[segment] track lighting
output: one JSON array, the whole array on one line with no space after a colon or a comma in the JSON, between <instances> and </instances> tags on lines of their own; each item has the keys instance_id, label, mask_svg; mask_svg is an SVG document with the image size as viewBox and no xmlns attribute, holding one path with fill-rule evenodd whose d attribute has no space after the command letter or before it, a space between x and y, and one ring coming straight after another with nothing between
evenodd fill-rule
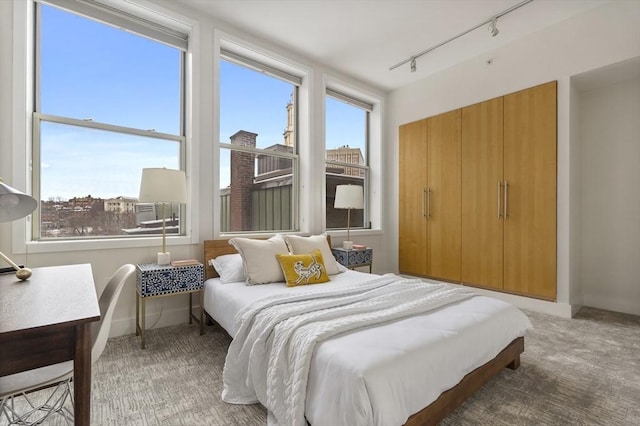
<instances>
[{"instance_id":1,"label":"track lighting","mask_svg":"<svg viewBox=\"0 0 640 426\"><path fill-rule=\"evenodd\" d=\"M393 70L409 62L411 72L416 72L416 59L440 47L465 35L489 23L488 29L492 37L498 35L499 31L497 27L497 19L533 1L534 0L524 0L519 3L503 11L473 27L453 37L435 45L417 54L413 55L401 62L390 67L389 70Z\"/></svg>"},{"instance_id":2,"label":"track lighting","mask_svg":"<svg viewBox=\"0 0 640 426\"><path fill-rule=\"evenodd\" d=\"M488 27L489 32L490 32L492 37L494 37L499 34L499 31L497 27L497 17L494 17L491 21Z\"/></svg>"}]
</instances>

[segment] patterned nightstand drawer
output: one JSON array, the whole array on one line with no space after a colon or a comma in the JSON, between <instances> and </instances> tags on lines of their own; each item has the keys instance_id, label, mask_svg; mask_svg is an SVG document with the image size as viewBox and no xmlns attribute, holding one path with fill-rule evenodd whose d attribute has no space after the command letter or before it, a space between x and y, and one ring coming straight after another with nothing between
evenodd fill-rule
<instances>
[{"instance_id":1,"label":"patterned nightstand drawer","mask_svg":"<svg viewBox=\"0 0 640 426\"><path fill-rule=\"evenodd\" d=\"M174 267L169 265L163 266L152 264L139 264L137 267L137 277L136 286L140 297L147 297L173 293L177 293L197 290L203 288L204 278L204 268L202 264L186 266Z\"/></svg>"},{"instance_id":2,"label":"patterned nightstand drawer","mask_svg":"<svg viewBox=\"0 0 640 426\"><path fill-rule=\"evenodd\" d=\"M357 267L368 266L371 273L373 249L369 248L358 250L348 250L341 248L333 248L332 252L337 261L344 266L351 269Z\"/></svg>"}]
</instances>

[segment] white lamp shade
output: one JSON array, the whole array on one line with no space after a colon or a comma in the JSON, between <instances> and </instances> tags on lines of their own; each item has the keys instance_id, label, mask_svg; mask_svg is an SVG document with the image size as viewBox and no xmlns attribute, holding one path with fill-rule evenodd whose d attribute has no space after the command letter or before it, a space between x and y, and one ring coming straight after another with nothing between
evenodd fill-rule
<instances>
[{"instance_id":1,"label":"white lamp shade","mask_svg":"<svg viewBox=\"0 0 640 426\"><path fill-rule=\"evenodd\" d=\"M186 176L184 171L164 168L144 168L142 172L139 197L139 202L146 203L187 203L187 199Z\"/></svg>"},{"instance_id":2,"label":"white lamp shade","mask_svg":"<svg viewBox=\"0 0 640 426\"><path fill-rule=\"evenodd\" d=\"M363 187L358 185L337 185L336 190L334 204L334 208L339 209L363 209L364 207Z\"/></svg>"},{"instance_id":3,"label":"white lamp shade","mask_svg":"<svg viewBox=\"0 0 640 426\"><path fill-rule=\"evenodd\" d=\"M32 197L21 192L3 183L0 178L0 222L9 222L27 216L33 212L37 206L37 200Z\"/></svg>"}]
</instances>

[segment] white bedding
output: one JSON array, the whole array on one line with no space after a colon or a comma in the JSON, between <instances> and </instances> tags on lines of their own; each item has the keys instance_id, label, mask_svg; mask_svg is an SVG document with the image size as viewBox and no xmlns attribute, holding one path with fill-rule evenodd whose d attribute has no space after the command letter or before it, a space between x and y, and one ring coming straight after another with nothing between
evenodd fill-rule
<instances>
[{"instance_id":1,"label":"white bedding","mask_svg":"<svg viewBox=\"0 0 640 426\"><path fill-rule=\"evenodd\" d=\"M512 340L523 335L531 325L526 316L510 304L483 296L477 296L431 312L378 326L368 327L329 338L316 346L309 371L305 413L307 419L313 426L330 425L399 425L405 423L408 417L433 402L444 391L454 386L469 372L493 358ZM234 337L236 333L234 318L236 313L245 306L270 295L325 291L329 288L364 282L378 277L358 272L351 271L332 276L331 283L290 288L280 283L248 287L243 283L221 284L217 278L205 282L205 310Z\"/></svg>"}]
</instances>

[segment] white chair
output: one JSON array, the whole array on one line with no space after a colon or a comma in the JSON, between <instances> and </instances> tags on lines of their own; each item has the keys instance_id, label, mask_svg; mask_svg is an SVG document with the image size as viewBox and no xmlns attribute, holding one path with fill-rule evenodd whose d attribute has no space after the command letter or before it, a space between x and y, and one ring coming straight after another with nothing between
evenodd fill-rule
<instances>
[{"instance_id":1,"label":"white chair","mask_svg":"<svg viewBox=\"0 0 640 426\"><path fill-rule=\"evenodd\" d=\"M0 424L7 424L3 421L8 420L8 425L37 425L45 421L52 413L56 413L72 424L74 420L72 411L64 407L68 397L73 405L73 392L71 388L71 382L73 378L73 360L52 365L7 376L0 377ZM113 315L119 296L127 280L135 271L135 265L127 264L119 268L110 279L99 299L101 317L99 321L91 323L91 340L92 344L91 359L93 364L100 357L106 345ZM55 388L44 402L34 403L30 399L34 399L30 393L51 387ZM18 413L17 409L26 408L26 412ZM39 394L38 399L44 399L43 395ZM17 405L15 399L21 397Z\"/></svg>"}]
</instances>

